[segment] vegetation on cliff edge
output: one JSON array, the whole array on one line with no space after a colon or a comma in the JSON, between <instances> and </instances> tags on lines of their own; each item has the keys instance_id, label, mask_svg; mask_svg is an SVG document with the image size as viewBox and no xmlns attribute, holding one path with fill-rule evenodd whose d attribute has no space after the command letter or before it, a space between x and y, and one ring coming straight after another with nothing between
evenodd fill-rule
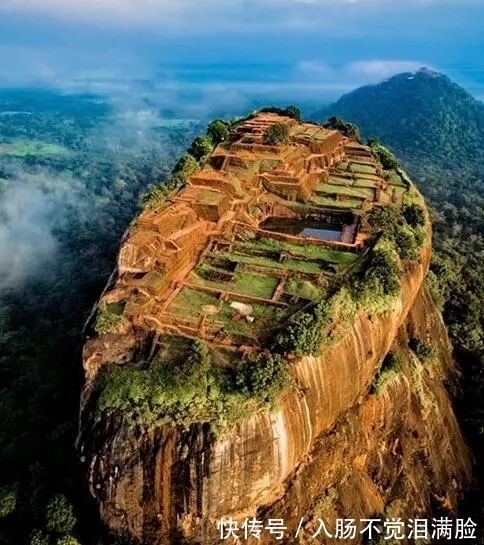
<instances>
[{"instance_id":1,"label":"vegetation on cliff edge","mask_svg":"<svg viewBox=\"0 0 484 545\"><path fill-rule=\"evenodd\" d=\"M188 426L196 422L211 422L219 428L240 418L247 417L249 405L253 408L259 403L274 404L279 394L291 384L287 356L320 355L323 344L336 341L347 323L351 323L358 307L374 315L391 308L401 291L399 279L402 272L402 262L418 260L425 237L426 215L421 198L414 188L409 186L402 207L389 205L374 207L366 217L372 232L370 248L366 255L347 276L339 276L320 298L292 316L274 336L270 345L270 353L264 352L239 360L235 366L223 369L215 365L207 348L201 343L192 344L188 352L180 351L176 359L163 359L163 355L148 363L140 362L123 366L112 366L102 373L98 385L100 392L98 407L99 413L117 411L125 415L131 423L146 427L166 422L176 425ZM107 309L101 308L95 328L110 332L119 326L116 315L108 315ZM288 138L286 132L280 132L279 127L287 129L286 125L275 124L272 144ZM387 168L400 168L397 162L388 151ZM189 149L202 148L205 144L198 138ZM328 332L331 323L338 323L337 331ZM220 130L219 121L214 121L207 133L213 132L214 124ZM186 159L179 162L175 170L190 161ZM353 134L358 128L346 128ZM189 372L183 372L188 364Z\"/></svg>"},{"instance_id":2,"label":"vegetation on cliff edge","mask_svg":"<svg viewBox=\"0 0 484 545\"><path fill-rule=\"evenodd\" d=\"M459 362L464 374L464 392L458 399L458 407L467 437L476 453L480 452L484 430L484 412L482 405L484 390L484 319L482 302L484 298L484 198L482 190L484 183L482 166L484 162L484 105L445 76L422 70L416 73L400 74L378 85L364 87L346 95L319 116L323 117L337 115L358 123L365 136L376 137L393 149L429 203L433 226L433 252L430 272L427 281L434 299L441 308ZM484 486L484 471L482 465L476 464L476 471L481 483L481 491ZM484 514L482 500L469 502Z\"/></svg>"}]
</instances>

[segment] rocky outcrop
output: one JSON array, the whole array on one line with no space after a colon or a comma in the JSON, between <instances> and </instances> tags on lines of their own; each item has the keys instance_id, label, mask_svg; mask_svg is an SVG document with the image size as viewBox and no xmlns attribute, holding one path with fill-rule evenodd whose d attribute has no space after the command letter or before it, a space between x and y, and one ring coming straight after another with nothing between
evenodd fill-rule
<instances>
[{"instance_id":1,"label":"rocky outcrop","mask_svg":"<svg viewBox=\"0 0 484 545\"><path fill-rule=\"evenodd\" d=\"M285 519L288 543L300 527L299 542L309 541L313 524L321 517L332 528L336 518L365 518L382 515L406 519L456 513L460 494L471 477L469 460L445 386L456 374L449 341L440 315L424 287L431 254L429 218L422 219L420 231L411 231L403 214L400 221L407 244L416 232L424 239L413 259L396 259L375 274L383 275L391 265L400 270L400 294L386 310L370 314L363 303L351 318L334 315L319 356L296 357L284 349L283 356L291 359L291 386L278 396L277 408L255 403L253 412L220 434L203 412L187 429L173 425L134 427L118 409L97 411L96 378L103 367L138 371L144 376L161 344L160 337L201 338L221 355L229 350L232 358L263 349L269 318L293 311L293 321L319 299L287 287L290 281L303 281L317 293L333 279L338 282L355 267L364 267L377 237L366 215L374 206L405 207L405 198L420 199L404 172L386 176L370 149L320 127L284 118L292 141L280 147L264 145L264 130L281 120L277 115L257 116L234 129L231 142L216 147L210 165L190 177L185 188L173 194L168 202L142 213L124 239L118 262L118 277L102 295L97 337L88 340L84 349L85 385L82 399L79 444L92 492L108 532L147 545L183 542L208 544L221 541L216 523L222 518L240 522L247 517ZM351 230L350 243L265 231L263 220L272 216L283 220L293 216L333 219ZM431 339L436 353L420 362L410 339ZM230 300L252 310L258 305L272 314L230 315ZM401 362L384 375L383 366L390 351ZM167 358L167 342L161 360L176 369L177 364ZM219 189L230 183L233 188L221 200ZM275 542L274 536L265 532L259 542ZM345 251L345 267L333 256ZM201 266L213 276L196 276ZM222 357L214 366L232 365ZM232 281L237 274L246 282L242 285ZM250 293L253 284L263 293ZM131 394L131 381L123 391ZM269 288L260 279L270 280Z\"/></svg>"},{"instance_id":2,"label":"rocky outcrop","mask_svg":"<svg viewBox=\"0 0 484 545\"><path fill-rule=\"evenodd\" d=\"M112 532L133 536L143 543L164 543L180 535L207 543L219 539L215 524L220 517L239 519L254 515L264 506L264 517L284 518L288 527L294 530L301 517L315 516L315 507L323 503L323 514L331 521L339 513L342 517L363 518L383 512L391 505L403 518L430 516L438 508L450 513L456 510L458 496L469 476L469 460L444 385L455 373L449 342L440 315L422 285L428 267L429 251L403 277L401 299L392 311L372 317L360 311L351 327L339 342L326 347L320 357L304 357L292 365L295 387L285 394L277 411L262 409L218 439L207 425L194 425L187 431L165 427L144 432L132 431L120 417L98 422L85 434L84 453L90 461L89 473L92 491L99 501L102 518ZM371 387L384 356L392 348L401 352L404 363L402 372L393 377L379 394L371 393ZM408 347L408 335L414 337L431 338L438 342L438 355L430 365L421 364ZM318 503L318 497L328 498L328 490L332 491L329 499Z\"/></svg>"},{"instance_id":3,"label":"rocky outcrop","mask_svg":"<svg viewBox=\"0 0 484 545\"><path fill-rule=\"evenodd\" d=\"M353 518L357 520L373 517L411 519L445 515L455 516L462 491L470 480L470 463L467 449L459 429L445 384L457 378L446 331L442 319L426 289L422 287L405 319L398 329L391 347L400 353L404 362L402 372L392 377L379 393L370 393L341 416L334 425L316 439L311 454L289 478L281 496L264 511L264 518L283 518L287 526L294 532L303 516L304 522L300 537L302 543L309 542L317 527L316 518L323 518L334 532L335 518ZM420 362L408 347L408 340L416 336L429 336L438 343L438 353L431 363Z\"/></svg>"}]
</instances>

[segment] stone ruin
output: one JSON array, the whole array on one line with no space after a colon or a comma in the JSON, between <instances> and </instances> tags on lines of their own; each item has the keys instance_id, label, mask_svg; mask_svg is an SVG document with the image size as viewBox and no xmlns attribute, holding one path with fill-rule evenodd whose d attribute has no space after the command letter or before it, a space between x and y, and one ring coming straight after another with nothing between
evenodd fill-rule
<instances>
[{"instance_id":1,"label":"stone ruin","mask_svg":"<svg viewBox=\"0 0 484 545\"><path fill-rule=\"evenodd\" d=\"M261 331L310 302L310 293L325 285L329 276L339 272L364 249L369 232L362 228L362 216L374 206L401 202L403 191L401 184L393 185L385 179L380 165L369 148L335 131L313 123L300 123L291 118L269 113L261 113L236 125L226 142L219 143L202 169L191 176L184 187L171 194L166 203L142 213L127 234L118 257L116 282L112 290L104 295L101 303L121 314L127 327L155 330L156 336L173 335L204 339L210 343L231 348L256 345L262 341ZM264 144L264 132L274 123L285 123L289 129L289 142L278 145ZM294 226L293 233L277 227L277 222ZM254 308L253 315L245 315L236 308Z\"/></svg>"}]
</instances>

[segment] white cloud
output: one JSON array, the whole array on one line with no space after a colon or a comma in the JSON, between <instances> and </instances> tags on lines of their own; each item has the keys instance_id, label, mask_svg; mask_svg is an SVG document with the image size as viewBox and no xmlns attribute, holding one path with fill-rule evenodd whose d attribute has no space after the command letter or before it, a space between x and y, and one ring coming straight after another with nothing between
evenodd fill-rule
<instances>
[{"instance_id":1,"label":"white cloud","mask_svg":"<svg viewBox=\"0 0 484 545\"><path fill-rule=\"evenodd\" d=\"M57 246L49 221L51 207L44 193L36 187L30 187L21 179L17 179L4 190L0 204L0 213L2 220L0 227L0 284L2 290L19 287L27 277L38 272L41 268L46 266L53 257Z\"/></svg>"},{"instance_id":2,"label":"white cloud","mask_svg":"<svg viewBox=\"0 0 484 545\"><path fill-rule=\"evenodd\" d=\"M347 72L361 75L365 77L376 78L383 79L400 72L413 72L425 66L425 63L421 61L405 60L370 60L368 61L357 61L349 64L344 68Z\"/></svg>"},{"instance_id":3,"label":"white cloud","mask_svg":"<svg viewBox=\"0 0 484 545\"><path fill-rule=\"evenodd\" d=\"M357 85L379 81L401 72L414 72L425 66L430 68L429 63L421 60L396 60L375 59L371 60L361 60L353 61L338 67L331 66L323 62L315 61L301 61L297 66L297 71L304 80L327 81L351 83Z\"/></svg>"},{"instance_id":4,"label":"white cloud","mask_svg":"<svg viewBox=\"0 0 484 545\"><path fill-rule=\"evenodd\" d=\"M297 69L300 73L308 75L312 77L325 77L334 73L334 68L325 63L318 61L302 61L298 63Z\"/></svg>"},{"instance_id":5,"label":"white cloud","mask_svg":"<svg viewBox=\"0 0 484 545\"><path fill-rule=\"evenodd\" d=\"M216 22L213 18L221 18L235 14L245 18L252 18L262 11L277 7L289 10L293 15L299 12L304 19L304 12L312 12L320 7L335 9L342 7L348 9L351 4L355 7L364 6L402 6L401 0L35 0L0 0L0 11L51 15L55 17L65 17L77 20L124 22L132 24L141 23L176 23L182 25L199 22L201 26L207 21ZM482 0L405 0L405 6L435 4L461 6L477 4ZM281 14L273 13L276 18ZM271 24L269 19L265 24Z\"/></svg>"},{"instance_id":6,"label":"white cloud","mask_svg":"<svg viewBox=\"0 0 484 545\"><path fill-rule=\"evenodd\" d=\"M99 21L106 20L120 20L130 22L148 21L153 17L171 19L180 15L189 8L191 2L187 0L57 0L4 0L0 5L0 11L39 14L44 14L83 20Z\"/></svg>"}]
</instances>

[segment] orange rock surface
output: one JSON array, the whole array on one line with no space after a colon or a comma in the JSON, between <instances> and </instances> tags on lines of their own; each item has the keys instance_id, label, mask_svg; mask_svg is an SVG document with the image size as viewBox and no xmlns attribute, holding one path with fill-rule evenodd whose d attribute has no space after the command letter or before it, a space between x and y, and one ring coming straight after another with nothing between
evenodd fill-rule
<instances>
[{"instance_id":1,"label":"orange rock surface","mask_svg":"<svg viewBox=\"0 0 484 545\"><path fill-rule=\"evenodd\" d=\"M401 280L402 295L392 309L374 316L360 310L338 341L324 346L321 356L299 358L290 365L294 385L281 397L278 409L264 407L217 439L207 423L199 422L187 430L167 425L134 433L119 414L96 422L91 412L95 395L94 380L102 365L127 363L138 344L152 338L151 353L159 349L160 335L204 339L211 347L239 351L263 346L265 328L257 314L252 323L243 320L232 327L234 316L226 315L231 303L291 314L309 302L302 296L287 291L288 281L295 276L320 286L328 275L345 272L344 266L328 259L329 251L358 255L365 250L369 232L363 217L372 206L401 203L401 187L386 180L370 149L322 127L271 114L261 114L237 126L228 143L220 143L203 169L190 177L186 186L170 196L165 205L142 213L125 236L119 253L117 273L100 302L120 308L122 319L117 332L88 340L84 349L85 381L80 446L87 463L90 485L104 523L112 532L129 536L147 545L177 543L180 537L194 543L220 543L217 520L230 517L240 522L246 517L283 518L293 536L301 517L306 518L300 543L308 542L312 523L321 516L334 525L334 518L366 518L387 512L405 518L426 517L438 512L455 513L460 492L469 480L469 459L443 383L456 372L442 319L423 286L430 259L430 248L427 242L418 261L409 266ZM337 224L345 241L265 229L270 218L289 220L315 218ZM379 395L371 387L385 354L395 347L403 354L403 369ZM439 351L432 366L427 368L408 349L408 338L417 334L436 340ZM282 122L290 126L290 142L276 147L263 144L263 135L269 125ZM265 280L258 293L252 292L233 279L237 274L255 285L261 276ZM296 248L312 248L310 258L298 256ZM276 543L267 532L261 542ZM200 277L202 271L211 271L212 277ZM267 253L267 243L278 250Z\"/></svg>"}]
</instances>

